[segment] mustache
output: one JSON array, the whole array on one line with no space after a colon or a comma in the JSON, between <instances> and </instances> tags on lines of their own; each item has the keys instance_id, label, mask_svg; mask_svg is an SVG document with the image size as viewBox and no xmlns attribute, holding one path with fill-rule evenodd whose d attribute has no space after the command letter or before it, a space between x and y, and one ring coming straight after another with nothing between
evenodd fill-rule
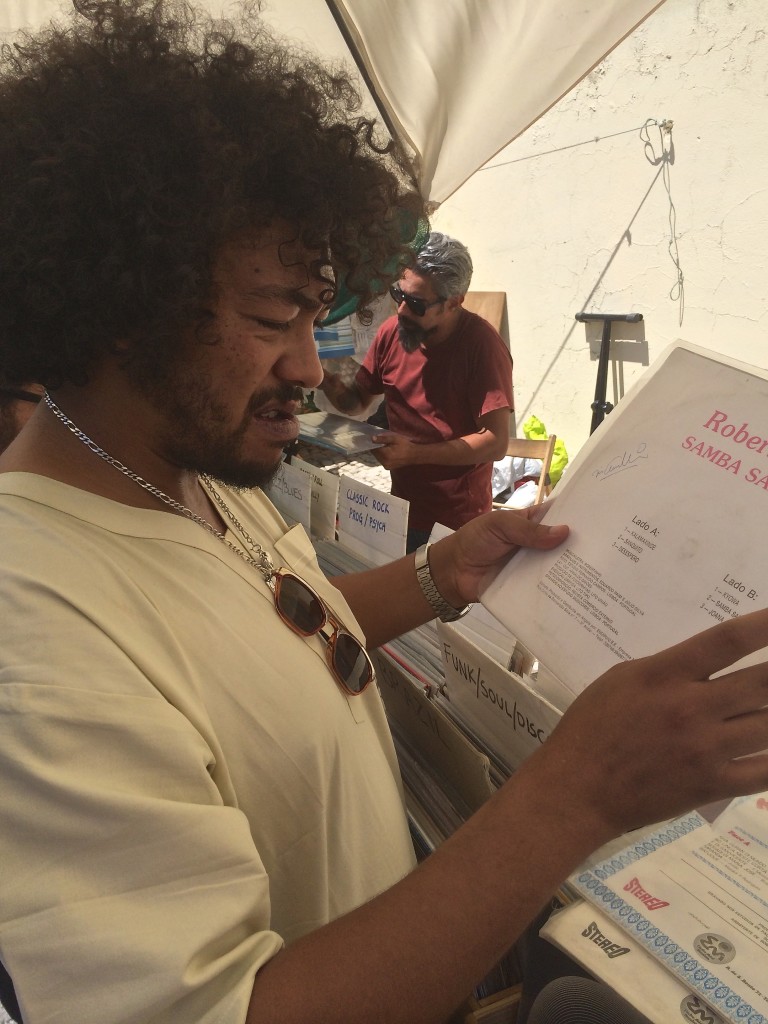
<instances>
[{"instance_id":1,"label":"mustache","mask_svg":"<svg viewBox=\"0 0 768 1024\"><path fill-rule=\"evenodd\" d=\"M248 414L254 414L267 404L275 402L279 404L300 403L303 399L303 392L300 386L285 383L276 388L264 389L254 394L248 404Z\"/></svg>"}]
</instances>

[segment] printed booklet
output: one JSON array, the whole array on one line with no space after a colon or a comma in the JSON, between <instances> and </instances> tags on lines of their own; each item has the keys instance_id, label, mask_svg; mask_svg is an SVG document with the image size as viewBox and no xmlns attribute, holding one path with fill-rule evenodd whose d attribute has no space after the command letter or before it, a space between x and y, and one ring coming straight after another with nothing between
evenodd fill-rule
<instances>
[{"instance_id":1,"label":"printed booklet","mask_svg":"<svg viewBox=\"0 0 768 1024\"><path fill-rule=\"evenodd\" d=\"M483 604L528 647L544 666L575 696L613 664L654 653L729 618L764 607L768 601L768 551L761 534L768 517L768 372L678 341L658 360L590 438L564 475L542 520L567 523L572 531L564 543L552 552L521 551L483 594ZM765 650L750 657L749 661L765 660Z\"/></svg>"}]
</instances>

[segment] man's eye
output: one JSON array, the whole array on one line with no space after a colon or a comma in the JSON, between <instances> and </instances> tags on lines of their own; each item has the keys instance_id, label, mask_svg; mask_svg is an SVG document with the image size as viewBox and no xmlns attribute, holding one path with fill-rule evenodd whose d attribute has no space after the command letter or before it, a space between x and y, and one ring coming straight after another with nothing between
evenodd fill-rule
<instances>
[{"instance_id":1,"label":"man's eye","mask_svg":"<svg viewBox=\"0 0 768 1024\"><path fill-rule=\"evenodd\" d=\"M282 332L287 331L291 326L290 322L278 321L269 320L261 317L245 314L245 318L250 321L255 323L268 330Z\"/></svg>"}]
</instances>

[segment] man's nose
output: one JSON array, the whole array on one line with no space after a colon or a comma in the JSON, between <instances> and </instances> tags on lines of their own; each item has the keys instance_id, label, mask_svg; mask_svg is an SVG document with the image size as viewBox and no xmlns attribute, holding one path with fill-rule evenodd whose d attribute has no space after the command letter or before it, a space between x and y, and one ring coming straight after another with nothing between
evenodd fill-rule
<instances>
[{"instance_id":1,"label":"man's nose","mask_svg":"<svg viewBox=\"0 0 768 1024\"><path fill-rule=\"evenodd\" d=\"M298 384L304 388L311 388L318 387L323 377L323 369L320 361L313 328L311 324L307 326L298 326L289 341L279 363L278 374L281 378Z\"/></svg>"}]
</instances>

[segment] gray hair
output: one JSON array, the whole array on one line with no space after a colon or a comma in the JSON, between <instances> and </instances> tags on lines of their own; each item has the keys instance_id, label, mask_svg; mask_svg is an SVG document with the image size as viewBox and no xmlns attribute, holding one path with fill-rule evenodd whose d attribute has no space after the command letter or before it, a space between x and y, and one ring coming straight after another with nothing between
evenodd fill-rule
<instances>
[{"instance_id":1,"label":"gray hair","mask_svg":"<svg viewBox=\"0 0 768 1024\"><path fill-rule=\"evenodd\" d=\"M417 255L414 271L430 276L436 294L443 299L465 294L469 287L473 271L473 264L467 248L457 240L439 232L431 232L426 242Z\"/></svg>"}]
</instances>

